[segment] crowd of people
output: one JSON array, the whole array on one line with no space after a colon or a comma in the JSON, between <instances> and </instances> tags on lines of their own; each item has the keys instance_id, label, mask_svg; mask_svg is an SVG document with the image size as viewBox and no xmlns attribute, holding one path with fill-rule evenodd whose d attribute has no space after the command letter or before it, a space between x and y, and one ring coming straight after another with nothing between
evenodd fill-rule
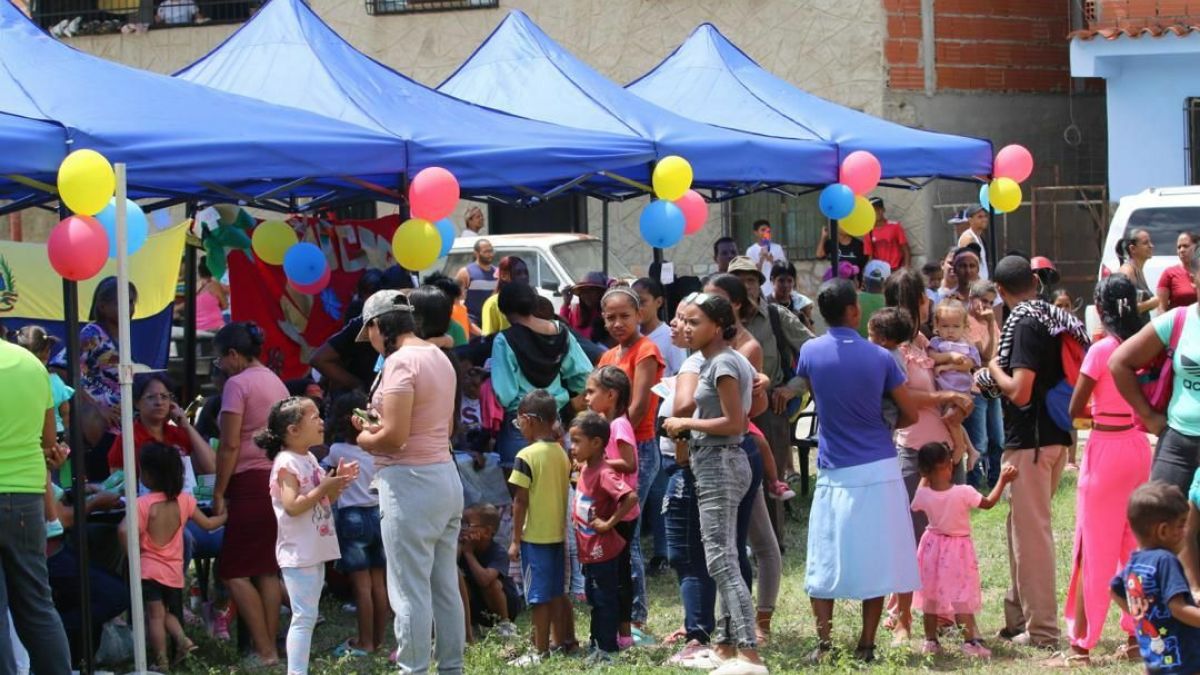
<instances>
[{"instance_id":1,"label":"crowd of people","mask_svg":"<svg viewBox=\"0 0 1200 675\"><path fill-rule=\"evenodd\" d=\"M140 374L134 384L136 472L123 472L116 350L116 279L101 282L81 338L80 392L71 391L52 338L33 325L0 344L0 524L5 614L0 615L0 672L16 672L6 654L23 653L37 675L69 673L90 633L95 646L105 623L127 611L129 583L139 583L146 606L151 661L163 669L192 657L195 646L183 628L199 607L185 604L191 560L217 559L210 617L213 634L226 639L236 616L249 668L286 663L288 673L307 673L323 595L334 594L357 609L357 629L334 650L338 657L362 657L385 650L402 672L463 672L465 645L485 632L514 641L520 614L530 615L530 645L510 665L530 667L555 654L582 654L593 664L613 663L622 651L651 643L647 578L673 570L681 605L670 664L727 675L763 673L782 576L787 506L801 467L793 445L797 413L811 405L819 422L804 582L818 639L811 661L830 658L835 600L862 602L861 630L853 656L871 663L882 623L896 646L912 640L914 613L921 613L920 652L939 654L946 626L959 625L962 654L989 658L970 512L1009 502L1006 532L1011 580L997 639L1057 650L1062 616L1070 647L1051 658L1061 666L1088 663L1115 599L1129 640L1119 658L1144 659L1153 672L1195 672L1200 654L1200 580L1199 381L1195 300L1200 258L1190 234L1179 237L1180 265L1150 294L1141 269L1153 246L1146 231L1132 231L1121 245L1123 267L1099 282L1094 295L1104 334L1091 336L1037 262L1014 252L987 266L980 209L959 213L962 236L942 260L915 269L903 226L886 218L882 200L874 200L878 225L868 238L822 236L817 253L832 263L814 300L796 291L796 269L762 220L745 256L728 236L713 242L714 272L684 294L656 279L614 280L590 271L563 292L560 311L530 283L527 265L515 255L497 261L472 212L475 260L452 277L433 273L419 285L400 268L363 274L344 328L311 355L314 377L285 383L261 361L265 335L252 323L219 320L228 298L211 281L200 289L214 326L214 395L185 411L163 374ZM1092 419L1079 474L1075 532L1066 601L1059 604L1050 503L1075 446L1075 419ZM82 626L72 502L87 501L92 625ZM73 495L62 432L71 418L84 427L87 495ZM129 580L120 539L137 527L142 579ZM574 623L574 603L591 607L586 641ZM136 509L117 496L124 480L138 481ZM276 637L290 612L282 651Z\"/></svg>"}]
</instances>

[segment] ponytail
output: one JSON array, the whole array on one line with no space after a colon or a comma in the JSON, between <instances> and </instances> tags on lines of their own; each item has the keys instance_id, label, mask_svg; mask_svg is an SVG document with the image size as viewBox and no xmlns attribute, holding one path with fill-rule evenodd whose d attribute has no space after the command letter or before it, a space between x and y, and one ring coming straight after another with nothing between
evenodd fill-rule
<instances>
[{"instance_id":1,"label":"ponytail","mask_svg":"<svg viewBox=\"0 0 1200 675\"><path fill-rule=\"evenodd\" d=\"M272 406L268 419L267 426L254 435L253 441L266 452L267 457L273 460L284 447L289 427L299 423L303 417L303 403L310 400L305 397L293 396L277 402Z\"/></svg>"}]
</instances>

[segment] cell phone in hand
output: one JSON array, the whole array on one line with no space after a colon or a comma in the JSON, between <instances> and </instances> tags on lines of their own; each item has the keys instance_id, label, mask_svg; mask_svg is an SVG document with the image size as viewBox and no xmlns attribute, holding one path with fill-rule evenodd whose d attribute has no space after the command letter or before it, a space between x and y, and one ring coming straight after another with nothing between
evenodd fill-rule
<instances>
[{"instance_id":1,"label":"cell phone in hand","mask_svg":"<svg viewBox=\"0 0 1200 675\"><path fill-rule=\"evenodd\" d=\"M374 413L361 409L357 408L353 410L352 414L364 422L372 425L378 423L378 418Z\"/></svg>"}]
</instances>

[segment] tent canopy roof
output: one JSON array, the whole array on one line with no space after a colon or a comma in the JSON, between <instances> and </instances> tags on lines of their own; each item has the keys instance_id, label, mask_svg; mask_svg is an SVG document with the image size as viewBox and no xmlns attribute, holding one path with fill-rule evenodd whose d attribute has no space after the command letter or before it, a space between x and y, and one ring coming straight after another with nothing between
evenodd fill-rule
<instances>
[{"instance_id":1,"label":"tent canopy roof","mask_svg":"<svg viewBox=\"0 0 1200 675\"><path fill-rule=\"evenodd\" d=\"M709 124L784 137L828 142L837 145L840 159L857 150L870 150L880 161L884 177L896 178L989 176L992 169L992 150L990 141L927 131L884 120L812 95L765 70L707 22L698 27L686 41L656 67L628 86L628 90L647 100Z\"/></svg>"},{"instance_id":2,"label":"tent canopy roof","mask_svg":"<svg viewBox=\"0 0 1200 675\"><path fill-rule=\"evenodd\" d=\"M416 82L361 53L330 28L301 0L270 0L255 16L210 53L175 75L180 79L290 107L301 108L405 141L410 175L428 166L442 166L454 173L467 193L569 180L599 171L647 164L653 157L651 144L639 138L578 130L520 118L460 101Z\"/></svg>"},{"instance_id":3,"label":"tent canopy roof","mask_svg":"<svg viewBox=\"0 0 1200 675\"><path fill-rule=\"evenodd\" d=\"M760 184L825 184L836 180L836 149L829 143L722 129L686 118L636 96L607 79L557 44L522 12L514 10L438 90L455 97L522 116L564 125L653 140L658 158L674 154L685 157L693 165L696 185L721 189Z\"/></svg>"}]
</instances>

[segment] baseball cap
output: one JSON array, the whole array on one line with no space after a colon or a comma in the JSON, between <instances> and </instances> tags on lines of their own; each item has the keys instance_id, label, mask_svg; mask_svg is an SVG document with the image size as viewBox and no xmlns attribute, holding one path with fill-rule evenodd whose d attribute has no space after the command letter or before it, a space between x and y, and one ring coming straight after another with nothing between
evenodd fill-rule
<instances>
[{"instance_id":1,"label":"baseball cap","mask_svg":"<svg viewBox=\"0 0 1200 675\"><path fill-rule=\"evenodd\" d=\"M372 321L379 317L395 311L406 311L411 312L412 308L406 295L397 290L381 290L371 295L364 304L361 316L363 324L356 338L357 342L369 342L368 327Z\"/></svg>"},{"instance_id":2,"label":"baseball cap","mask_svg":"<svg viewBox=\"0 0 1200 675\"><path fill-rule=\"evenodd\" d=\"M866 279L881 282L885 280L891 275L892 271L891 267L887 262L880 260L870 260L864 267L863 274Z\"/></svg>"},{"instance_id":3,"label":"baseball cap","mask_svg":"<svg viewBox=\"0 0 1200 675\"><path fill-rule=\"evenodd\" d=\"M588 287L593 287L603 289L607 289L609 285L609 278L605 273L598 271L592 271L585 274L582 279L572 286L572 290Z\"/></svg>"},{"instance_id":4,"label":"baseball cap","mask_svg":"<svg viewBox=\"0 0 1200 675\"><path fill-rule=\"evenodd\" d=\"M727 269L729 274L746 273L753 273L757 275L760 285L765 283L766 280L760 269L753 263L749 257L743 256L737 256L731 260Z\"/></svg>"}]
</instances>

